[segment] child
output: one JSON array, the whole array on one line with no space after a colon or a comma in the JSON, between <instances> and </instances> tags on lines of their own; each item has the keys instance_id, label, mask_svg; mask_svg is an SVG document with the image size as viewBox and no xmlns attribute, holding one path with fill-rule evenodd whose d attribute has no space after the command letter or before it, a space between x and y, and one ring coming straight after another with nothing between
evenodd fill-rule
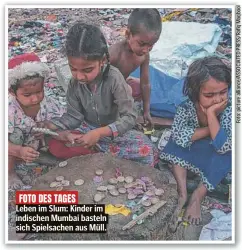
<instances>
[{"instance_id":1,"label":"child","mask_svg":"<svg viewBox=\"0 0 242 250\"><path fill-rule=\"evenodd\" d=\"M228 97L228 92L231 86L231 70L219 59L215 57L207 57L194 62L190 65L186 79L185 78L183 93L190 98L179 106L176 113L172 127L172 135L161 154L159 158L169 161L172 165L174 175L177 183L179 198L176 213L178 214L186 203L187 197L186 181L187 169L200 175L202 182L193 193L191 197L187 208L185 212L184 219L193 224L200 224L201 214L200 206L203 199L206 195L207 191L211 191L215 188L231 169L231 147L232 133L231 128L232 111L231 102Z\"/></svg>"},{"instance_id":2,"label":"child","mask_svg":"<svg viewBox=\"0 0 242 250\"><path fill-rule=\"evenodd\" d=\"M157 153L148 137L137 131L131 130L134 126L136 121L137 115L134 109L134 102L127 85L120 71L114 67L110 66L108 49L106 41L99 28L92 25L81 23L76 23L68 32L66 40L66 53L73 78L70 82L67 92L67 112L60 118L45 122L44 126L53 130L63 129L67 131L61 131L56 139L67 142L76 143L87 148L94 146L98 143L102 152L111 152L114 156L137 161L150 166L154 166ZM82 134L73 134L70 130L77 129Z\"/></svg>"},{"instance_id":3,"label":"child","mask_svg":"<svg viewBox=\"0 0 242 250\"><path fill-rule=\"evenodd\" d=\"M160 35L162 26L161 19L160 15L157 9L134 9L130 16L128 21L128 25L125 36L126 36L126 39L111 46L109 51L110 55L110 63L119 69L123 75L127 82L132 88L132 94L135 99L140 99L141 96L143 100L143 115L144 121L146 125L152 125L152 119L150 115L150 94L149 71L149 53L154 45L158 40ZM140 66L140 80L129 76L129 75Z\"/></svg>"},{"instance_id":4,"label":"child","mask_svg":"<svg viewBox=\"0 0 242 250\"><path fill-rule=\"evenodd\" d=\"M45 64L41 63L39 57L33 53L16 56L10 60L8 65L9 69L8 75L9 81L8 108L8 134L9 138L8 143L9 150L8 155L9 186L17 187L21 182L14 171L14 167L17 161L24 161L27 163L31 163L39 157L39 153L38 150L40 141L31 134L31 128L36 126L36 122L38 122L60 116L66 111L58 105L56 101L49 97L44 97L44 80L48 72L48 68Z\"/></svg>"}]
</instances>

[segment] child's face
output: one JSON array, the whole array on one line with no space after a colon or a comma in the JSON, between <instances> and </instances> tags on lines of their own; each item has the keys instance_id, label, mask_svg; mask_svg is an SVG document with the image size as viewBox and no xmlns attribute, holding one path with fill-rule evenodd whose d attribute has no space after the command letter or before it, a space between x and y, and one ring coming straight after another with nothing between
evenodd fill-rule
<instances>
[{"instance_id":1,"label":"child's face","mask_svg":"<svg viewBox=\"0 0 242 250\"><path fill-rule=\"evenodd\" d=\"M79 57L78 58L72 57L68 57L69 66L73 77L74 78L85 84L91 82L100 74L101 68L104 64L104 60L98 61L100 60L87 60L83 58Z\"/></svg>"},{"instance_id":2,"label":"child's face","mask_svg":"<svg viewBox=\"0 0 242 250\"><path fill-rule=\"evenodd\" d=\"M155 32L148 32L143 29L141 29L141 32L134 35L133 35L128 29L126 33L127 41L131 50L138 56L142 56L148 54L152 49L155 43L158 41L159 37Z\"/></svg>"},{"instance_id":3,"label":"child's face","mask_svg":"<svg viewBox=\"0 0 242 250\"><path fill-rule=\"evenodd\" d=\"M34 78L32 79L26 80L22 80L20 84L20 86L15 93L11 91L11 94L13 94L21 105L21 106L26 107L33 107L40 104L44 97L44 82L43 78Z\"/></svg>"},{"instance_id":4,"label":"child's face","mask_svg":"<svg viewBox=\"0 0 242 250\"><path fill-rule=\"evenodd\" d=\"M228 98L228 87L227 83L218 81L215 79L211 77L208 81L203 84L200 90L199 97L199 102L204 108L208 108L214 104L219 103L223 101Z\"/></svg>"}]
</instances>

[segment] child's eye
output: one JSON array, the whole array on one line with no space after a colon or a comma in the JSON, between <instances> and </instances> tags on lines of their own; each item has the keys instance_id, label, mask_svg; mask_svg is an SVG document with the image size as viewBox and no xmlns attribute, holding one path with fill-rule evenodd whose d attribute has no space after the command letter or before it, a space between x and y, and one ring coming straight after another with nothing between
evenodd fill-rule
<instances>
[{"instance_id":1,"label":"child's eye","mask_svg":"<svg viewBox=\"0 0 242 250\"><path fill-rule=\"evenodd\" d=\"M24 94L25 97L29 97L31 95L29 94Z\"/></svg>"},{"instance_id":2,"label":"child's eye","mask_svg":"<svg viewBox=\"0 0 242 250\"><path fill-rule=\"evenodd\" d=\"M204 95L205 97L209 98L213 97L213 94L208 94Z\"/></svg>"},{"instance_id":3,"label":"child's eye","mask_svg":"<svg viewBox=\"0 0 242 250\"><path fill-rule=\"evenodd\" d=\"M138 42L138 43L140 46L144 46L146 44L142 42Z\"/></svg>"},{"instance_id":4,"label":"child's eye","mask_svg":"<svg viewBox=\"0 0 242 250\"><path fill-rule=\"evenodd\" d=\"M94 69L92 68L88 69L85 69L84 71L85 73L89 73Z\"/></svg>"}]
</instances>

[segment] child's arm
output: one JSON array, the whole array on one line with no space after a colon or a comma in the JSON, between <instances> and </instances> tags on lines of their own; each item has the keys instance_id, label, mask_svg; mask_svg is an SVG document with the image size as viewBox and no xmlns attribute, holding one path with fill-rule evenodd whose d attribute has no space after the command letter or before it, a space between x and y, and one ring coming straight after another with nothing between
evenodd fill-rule
<instances>
[{"instance_id":1,"label":"child's arm","mask_svg":"<svg viewBox=\"0 0 242 250\"><path fill-rule=\"evenodd\" d=\"M223 154L229 151L231 151L232 147L232 124L231 120L232 116L232 109L231 105L226 108L221 116L220 121L220 123L217 117L217 115L218 115L216 110L217 110L216 106L220 106L223 110L223 106L225 103L227 104L225 100L224 103L217 104L207 110L208 124L209 127L212 140L212 144L217 152L221 154Z\"/></svg>"},{"instance_id":2,"label":"child's arm","mask_svg":"<svg viewBox=\"0 0 242 250\"><path fill-rule=\"evenodd\" d=\"M172 134L173 138L177 145L178 145L185 148L191 146L194 140L195 141L209 136L209 131L208 127L202 128L196 128L193 126L189 125L190 115L189 117L190 111L186 108L182 106L177 107L177 112L174 118L173 124L172 127Z\"/></svg>"},{"instance_id":3,"label":"child's arm","mask_svg":"<svg viewBox=\"0 0 242 250\"><path fill-rule=\"evenodd\" d=\"M152 119L150 115L150 92L149 73L149 54L148 54L144 62L141 64L140 69L140 83L142 98L143 102L144 118L144 122L152 125Z\"/></svg>"},{"instance_id":4,"label":"child's arm","mask_svg":"<svg viewBox=\"0 0 242 250\"><path fill-rule=\"evenodd\" d=\"M193 141L199 140L206 137L210 136L210 131L208 127L205 127L201 128L197 128L194 133L191 139Z\"/></svg>"},{"instance_id":5,"label":"child's arm","mask_svg":"<svg viewBox=\"0 0 242 250\"><path fill-rule=\"evenodd\" d=\"M111 90L113 94L114 100L114 105L117 105L118 109L117 119L114 123L110 124L109 125L110 128L114 137L120 135L122 135L135 126L137 117L137 114L134 107L134 102L127 84L123 76L120 71L116 70L115 74Z\"/></svg>"}]
</instances>

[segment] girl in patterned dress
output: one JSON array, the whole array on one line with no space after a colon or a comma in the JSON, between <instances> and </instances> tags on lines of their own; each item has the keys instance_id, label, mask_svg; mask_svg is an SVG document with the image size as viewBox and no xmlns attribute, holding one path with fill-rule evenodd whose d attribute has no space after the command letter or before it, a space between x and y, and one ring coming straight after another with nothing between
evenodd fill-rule
<instances>
[{"instance_id":1,"label":"girl in patterned dress","mask_svg":"<svg viewBox=\"0 0 242 250\"><path fill-rule=\"evenodd\" d=\"M136 125L137 113L135 110L133 99L123 76L118 69L110 65L109 58L108 47L104 36L98 27L82 23L76 23L70 29L67 35L65 49L72 76L67 92L67 112L60 118L52 119L41 126L54 130L58 130L59 136L54 139L64 142L75 143L85 147L89 148L98 144L101 151L110 153L116 157L123 158L136 161L147 165L153 167L158 159L158 151L152 144L148 137L139 132L131 129ZM72 133L73 130L79 131L79 134ZM57 153L62 155L62 152Z\"/></svg>"},{"instance_id":2,"label":"girl in patterned dress","mask_svg":"<svg viewBox=\"0 0 242 250\"><path fill-rule=\"evenodd\" d=\"M39 153L38 151L40 140L34 137L31 131L32 127L36 126L36 123L49 119L60 116L64 113L65 109L60 107L60 105L52 98L44 96L44 80L49 71L47 65L41 63L39 57L32 53L17 56L9 60L8 68L9 67L8 77L9 83L8 106L8 160L9 182L9 186L16 187L21 183L14 170L14 167L17 162L22 161L27 163L31 163L39 157Z\"/></svg>"},{"instance_id":3,"label":"girl in patterned dress","mask_svg":"<svg viewBox=\"0 0 242 250\"><path fill-rule=\"evenodd\" d=\"M187 200L187 190L186 185L187 169L201 176L201 183L193 193L190 199L184 215L184 220L188 221L193 224L200 224L201 212L200 208L201 202L206 195L207 191L211 191L215 188L231 169L232 127L231 121L232 117L232 110L231 103L228 92L231 86L231 70L219 58L213 57L207 57L193 62L190 66L184 83L183 94L189 97L185 102L180 105L177 110L172 127L171 136L160 154L160 158L171 163L173 171L177 184L179 197L178 204L175 214L179 214Z\"/></svg>"}]
</instances>

